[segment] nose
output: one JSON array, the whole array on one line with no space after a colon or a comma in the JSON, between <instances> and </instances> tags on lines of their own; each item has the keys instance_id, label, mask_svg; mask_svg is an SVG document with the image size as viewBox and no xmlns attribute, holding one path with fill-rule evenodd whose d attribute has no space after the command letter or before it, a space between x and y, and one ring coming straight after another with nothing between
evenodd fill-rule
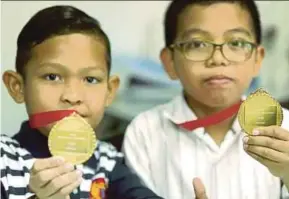
<instances>
[{"instance_id":1,"label":"nose","mask_svg":"<svg viewBox=\"0 0 289 199\"><path fill-rule=\"evenodd\" d=\"M222 46L216 46L213 52L212 51L212 55L211 57L208 61L208 67L225 66L226 66L230 63L229 62L225 57L222 51Z\"/></svg>"},{"instance_id":2,"label":"nose","mask_svg":"<svg viewBox=\"0 0 289 199\"><path fill-rule=\"evenodd\" d=\"M81 86L81 83L76 81L70 81L65 84L61 97L61 101L72 106L79 105L83 102L83 96L84 98L83 89Z\"/></svg>"}]
</instances>

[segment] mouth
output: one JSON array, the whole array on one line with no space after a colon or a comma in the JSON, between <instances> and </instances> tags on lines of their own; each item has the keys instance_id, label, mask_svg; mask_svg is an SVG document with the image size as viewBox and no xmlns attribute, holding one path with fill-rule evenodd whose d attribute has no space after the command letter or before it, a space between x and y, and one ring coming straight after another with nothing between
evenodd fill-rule
<instances>
[{"instance_id":1,"label":"mouth","mask_svg":"<svg viewBox=\"0 0 289 199\"><path fill-rule=\"evenodd\" d=\"M74 114L76 114L82 117L82 118L86 118L88 115L76 110L74 110Z\"/></svg>"},{"instance_id":2,"label":"mouth","mask_svg":"<svg viewBox=\"0 0 289 199\"><path fill-rule=\"evenodd\" d=\"M83 118L86 118L87 116L88 115L84 114L76 112L77 114Z\"/></svg>"},{"instance_id":3,"label":"mouth","mask_svg":"<svg viewBox=\"0 0 289 199\"><path fill-rule=\"evenodd\" d=\"M216 76L212 76L206 79L205 78L205 83L211 85L215 86L228 84L234 81L234 79L230 77L222 75L214 75Z\"/></svg>"}]
</instances>

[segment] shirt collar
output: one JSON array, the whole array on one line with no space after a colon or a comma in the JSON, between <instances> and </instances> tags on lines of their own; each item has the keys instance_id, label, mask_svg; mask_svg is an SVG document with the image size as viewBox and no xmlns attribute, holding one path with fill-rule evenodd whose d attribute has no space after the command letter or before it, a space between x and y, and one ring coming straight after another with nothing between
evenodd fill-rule
<instances>
[{"instance_id":1,"label":"shirt collar","mask_svg":"<svg viewBox=\"0 0 289 199\"><path fill-rule=\"evenodd\" d=\"M19 142L20 146L24 148L31 153L33 157L38 158L44 158L51 157L51 153L49 152L48 143L48 138L39 131L36 129L32 129L30 126L28 121L24 121L26 122L23 122L19 131L16 135L12 137L17 140Z\"/></svg>"},{"instance_id":2,"label":"shirt collar","mask_svg":"<svg viewBox=\"0 0 289 199\"><path fill-rule=\"evenodd\" d=\"M164 116L168 119L172 121L173 123L177 124L192 120L197 119L196 115L195 114L189 107L185 99L183 94L176 96L172 101L167 104L163 112Z\"/></svg>"}]
</instances>

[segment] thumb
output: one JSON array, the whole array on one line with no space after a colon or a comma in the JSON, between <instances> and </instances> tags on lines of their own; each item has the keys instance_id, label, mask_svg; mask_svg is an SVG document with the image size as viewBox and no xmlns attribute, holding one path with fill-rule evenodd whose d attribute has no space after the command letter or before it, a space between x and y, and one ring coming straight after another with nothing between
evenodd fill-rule
<instances>
[{"instance_id":1,"label":"thumb","mask_svg":"<svg viewBox=\"0 0 289 199\"><path fill-rule=\"evenodd\" d=\"M196 197L196 199L208 199L208 196L207 198L205 187L200 178L194 178L193 180L193 184L194 190Z\"/></svg>"}]
</instances>

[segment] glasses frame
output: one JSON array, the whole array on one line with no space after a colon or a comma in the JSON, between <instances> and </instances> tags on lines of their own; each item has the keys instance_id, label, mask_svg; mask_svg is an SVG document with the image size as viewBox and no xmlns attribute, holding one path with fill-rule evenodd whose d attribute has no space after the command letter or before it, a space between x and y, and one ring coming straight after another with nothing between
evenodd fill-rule
<instances>
[{"instance_id":1,"label":"glasses frame","mask_svg":"<svg viewBox=\"0 0 289 199\"><path fill-rule=\"evenodd\" d=\"M172 43L169 47L170 50L179 49L181 52L185 57L187 59L191 61L197 62L201 62L209 60L212 58L216 50L216 49L220 49L222 56L228 61L237 63L244 62L250 59L251 58L254 51L257 47L258 45L252 42L242 40L246 43L250 45L251 45L251 49L250 53L244 60L240 61L233 61L229 59L225 56L224 51L223 52L224 45L226 45L230 42L225 42L221 44L217 44L212 42L204 41L203 42L207 43L213 46L213 49L210 56L207 58L203 60L195 60L189 57L185 51L184 48L185 44L188 44L195 40L188 40L190 41L185 41L177 42L173 44Z\"/></svg>"}]
</instances>

